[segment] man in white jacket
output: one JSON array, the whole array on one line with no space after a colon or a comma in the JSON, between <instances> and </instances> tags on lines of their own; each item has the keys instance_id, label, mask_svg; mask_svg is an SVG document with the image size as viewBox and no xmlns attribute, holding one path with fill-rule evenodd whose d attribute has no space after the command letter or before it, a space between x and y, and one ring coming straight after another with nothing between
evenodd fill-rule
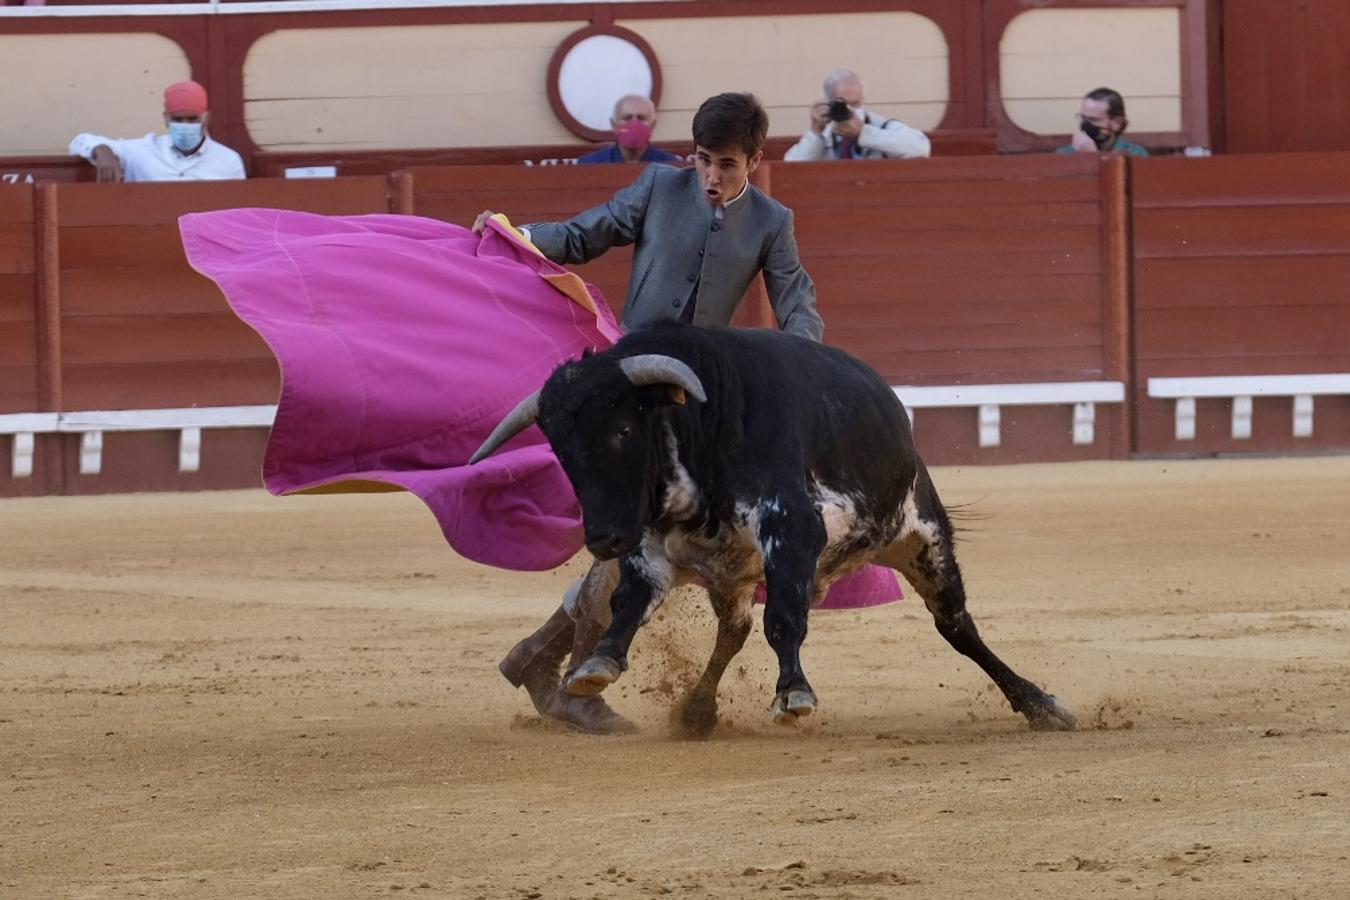
<instances>
[{"instance_id":1,"label":"man in white jacket","mask_svg":"<svg viewBox=\"0 0 1350 900\"><path fill-rule=\"evenodd\" d=\"M851 70L839 69L829 75L824 82L824 101L815 104L810 111L811 127L785 155L785 161L815 161L845 159L916 158L929 157L931 150L930 141L923 132L894 119L890 119L868 112L864 107L864 93L861 78Z\"/></svg>"},{"instance_id":2,"label":"man in white jacket","mask_svg":"<svg viewBox=\"0 0 1350 900\"><path fill-rule=\"evenodd\" d=\"M168 134L150 134L134 139L113 139L90 133L81 133L72 140L68 151L96 165L99 182L127 182L244 179L245 172L242 160L237 152L213 140L206 131L210 115L207 94L201 85L193 81L171 84L164 92L164 117Z\"/></svg>"}]
</instances>

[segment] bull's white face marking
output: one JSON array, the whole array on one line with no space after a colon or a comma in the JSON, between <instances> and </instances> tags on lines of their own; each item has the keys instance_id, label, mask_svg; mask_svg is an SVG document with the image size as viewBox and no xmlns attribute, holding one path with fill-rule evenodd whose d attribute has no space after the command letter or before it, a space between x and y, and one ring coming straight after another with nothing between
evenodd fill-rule
<instances>
[{"instance_id":1,"label":"bull's white face marking","mask_svg":"<svg viewBox=\"0 0 1350 900\"><path fill-rule=\"evenodd\" d=\"M666 485L663 501L662 512L677 519L691 515L695 512L701 500L701 495L695 482L680 462L678 444L673 431L667 422L665 426L667 451L673 474L671 481Z\"/></svg>"}]
</instances>

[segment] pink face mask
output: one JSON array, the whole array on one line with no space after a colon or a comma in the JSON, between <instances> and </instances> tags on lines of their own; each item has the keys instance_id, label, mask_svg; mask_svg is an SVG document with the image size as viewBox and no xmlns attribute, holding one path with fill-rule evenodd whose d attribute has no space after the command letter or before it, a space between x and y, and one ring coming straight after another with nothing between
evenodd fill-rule
<instances>
[{"instance_id":1,"label":"pink face mask","mask_svg":"<svg viewBox=\"0 0 1350 900\"><path fill-rule=\"evenodd\" d=\"M622 123L616 130L617 141L622 147L632 150L638 150L648 145L652 132L652 127L641 119L633 118Z\"/></svg>"}]
</instances>

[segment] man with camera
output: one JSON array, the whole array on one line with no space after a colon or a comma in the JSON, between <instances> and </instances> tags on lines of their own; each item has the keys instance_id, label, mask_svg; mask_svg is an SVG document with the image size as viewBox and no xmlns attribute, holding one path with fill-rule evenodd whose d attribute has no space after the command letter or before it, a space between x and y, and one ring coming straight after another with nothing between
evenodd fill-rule
<instances>
[{"instance_id":1,"label":"man with camera","mask_svg":"<svg viewBox=\"0 0 1350 900\"><path fill-rule=\"evenodd\" d=\"M847 69L839 69L829 75L823 84L825 100L814 105L810 113L811 127L785 155L785 161L815 161L837 159L916 158L929 157L931 150L930 140L922 132L899 121L879 116L865 110L862 80L856 73Z\"/></svg>"},{"instance_id":2,"label":"man with camera","mask_svg":"<svg viewBox=\"0 0 1350 900\"><path fill-rule=\"evenodd\" d=\"M1116 90L1103 87L1090 92L1083 98L1079 115L1079 129L1073 133L1071 143L1057 149L1057 153L1092 152L1116 152L1145 157L1149 155L1147 149L1122 137L1128 123L1123 98Z\"/></svg>"}]
</instances>

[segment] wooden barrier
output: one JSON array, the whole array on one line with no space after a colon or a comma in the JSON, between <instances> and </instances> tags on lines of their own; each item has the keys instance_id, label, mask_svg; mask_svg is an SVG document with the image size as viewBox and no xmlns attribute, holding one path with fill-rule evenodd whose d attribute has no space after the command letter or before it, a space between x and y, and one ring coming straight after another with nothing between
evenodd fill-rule
<instances>
[{"instance_id":1,"label":"wooden barrier","mask_svg":"<svg viewBox=\"0 0 1350 900\"><path fill-rule=\"evenodd\" d=\"M35 189L31 184L0 184L0 414L26 413L39 409L38 358L38 280L36 250L37 232ZM0 459L21 454L25 449L19 436L0 433ZM12 482L15 486L13 493L28 495L47 493L41 484ZM0 497L5 495L5 479L0 476Z\"/></svg>"},{"instance_id":2,"label":"wooden barrier","mask_svg":"<svg viewBox=\"0 0 1350 900\"><path fill-rule=\"evenodd\" d=\"M1136 373L1133 387L1137 404L1137 451L1146 454L1274 451L1350 448L1350 398L1334 395L1317 400L1317 428L1310 434L1295 434L1290 426L1297 398L1256 391L1246 429L1232 427L1232 397L1251 396L1250 387L1222 396L1194 396L1193 437L1179 439L1174 398L1149 395L1149 380L1217 376L1283 376L1350 372L1350 154L1282 154L1207 158L1136 160L1133 166Z\"/></svg>"},{"instance_id":3,"label":"wooden barrier","mask_svg":"<svg viewBox=\"0 0 1350 900\"><path fill-rule=\"evenodd\" d=\"M1121 289L1125 268L1124 161L1118 157L1043 156L1014 158L774 165L772 194L794 210L802 259L817 284L827 340L867 360L895 385L1126 381L1127 361L1123 352L1127 297ZM981 448L976 416L945 410L920 413L917 434L926 457L935 462L999 461L1123 457L1130 447L1125 405L1104 417L1092 445L1076 445L1062 437L1073 430L1071 405L1020 406L1003 421L1005 438L997 448Z\"/></svg>"},{"instance_id":4,"label":"wooden barrier","mask_svg":"<svg viewBox=\"0 0 1350 900\"><path fill-rule=\"evenodd\" d=\"M28 184L0 184L0 413L36 410L38 406L36 357L37 335L37 286L35 244L35 214L34 187Z\"/></svg>"},{"instance_id":5,"label":"wooden barrier","mask_svg":"<svg viewBox=\"0 0 1350 900\"><path fill-rule=\"evenodd\" d=\"M449 148L425 150L392 150L337 152L260 151L252 156L251 174L257 177L284 177L288 169L312 167L333 167L338 175L388 174L401 169L416 167L525 165L546 167L574 163L576 158L592 150L595 146L580 144ZM929 134L933 157L994 155L998 152L996 132L992 129L975 128L959 129L938 129ZM797 137L776 137L769 139L765 147L765 161L781 161L786 150L797 141ZM691 141L658 142L658 146L678 155L692 154L693 146ZM4 170L4 160L0 158L0 171Z\"/></svg>"},{"instance_id":6,"label":"wooden barrier","mask_svg":"<svg viewBox=\"0 0 1350 900\"><path fill-rule=\"evenodd\" d=\"M505 214L517 226L543 221L560 221L609 199L615 191L631 182L638 172L631 166L512 167L508 168L471 166L420 167L407 170L412 186L412 213L469 227L481 211L489 209ZM600 289L618 316L626 293L632 257L631 246L612 251L586 264L569 267Z\"/></svg>"},{"instance_id":7,"label":"wooden barrier","mask_svg":"<svg viewBox=\"0 0 1350 900\"><path fill-rule=\"evenodd\" d=\"M92 164L80 158L72 156L39 156L35 157L0 157L0 183L32 183L40 181L79 182L91 182L96 180L96 169Z\"/></svg>"},{"instance_id":8,"label":"wooden barrier","mask_svg":"<svg viewBox=\"0 0 1350 900\"><path fill-rule=\"evenodd\" d=\"M573 164L576 158L595 148L589 144L557 144L553 145L444 148L437 149L346 151L259 151L252 154L247 166L252 178L285 178L289 170L332 169L336 176L387 175L412 167L525 165L542 167ZM96 168L81 158L66 156L0 157L0 183L44 181L95 182ZM997 133L991 128L938 129L929 134L933 157L997 155ZM796 141L796 137L776 137L769 140L765 149L765 160L781 160L786 150ZM692 141L664 142L657 144L675 154L691 154Z\"/></svg>"},{"instance_id":9,"label":"wooden barrier","mask_svg":"<svg viewBox=\"0 0 1350 900\"><path fill-rule=\"evenodd\" d=\"M1350 343L1350 154L1133 161L1110 155L762 165L754 177L758 187L794 208L801 256L817 283L828 339L871 362L913 407L918 444L932 463L1104 458L1141 454L1343 449L1350 447ZM561 219L611 196L635 175L630 166L488 167L420 167L384 177L156 185L0 184L0 459L10 458L9 479L0 475L0 495L255 485L265 432L244 420L196 434L200 407L252 407L275 400L277 367L260 339L231 315L215 287L187 267L176 228L178 214L226 206L263 205L330 213L415 212L467 226L484 207L508 213L517 224ZM631 252L621 248L578 269L618 307L626 291ZM737 320L739 324L767 324L761 285ZM100 444L98 475L89 467Z\"/></svg>"},{"instance_id":10,"label":"wooden barrier","mask_svg":"<svg viewBox=\"0 0 1350 900\"><path fill-rule=\"evenodd\" d=\"M391 193L386 177L315 181L268 180L182 184L41 184L35 189L12 185L6 190L36 193L27 233L30 262L17 264L33 282L35 321L18 339L29 344L29 400L6 398L7 409L57 413L70 410L141 410L167 407L228 406L274 403L279 385L276 363L262 339L233 315L216 287L186 265L176 222L182 213L240 206L272 206L332 214L389 212ZM81 470L75 436L55 435L39 441L31 479L0 480L0 493L75 493L154 488L215 487L255 484L265 429L214 431L201 451L205 461L198 471L179 473L177 435L129 430L110 435L106 461L96 479ZM25 207L19 202L15 217L22 219Z\"/></svg>"},{"instance_id":11,"label":"wooden barrier","mask_svg":"<svg viewBox=\"0 0 1350 900\"><path fill-rule=\"evenodd\" d=\"M275 400L277 381L272 355L258 336L231 313L216 287L186 265L176 222L182 213L238 206L276 206L329 214L352 214L389 211L388 186L385 178L347 178L338 183L262 181L179 184L76 184L56 186L60 269L62 409L121 409L143 407L261 403Z\"/></svg>"}]
</instances>

